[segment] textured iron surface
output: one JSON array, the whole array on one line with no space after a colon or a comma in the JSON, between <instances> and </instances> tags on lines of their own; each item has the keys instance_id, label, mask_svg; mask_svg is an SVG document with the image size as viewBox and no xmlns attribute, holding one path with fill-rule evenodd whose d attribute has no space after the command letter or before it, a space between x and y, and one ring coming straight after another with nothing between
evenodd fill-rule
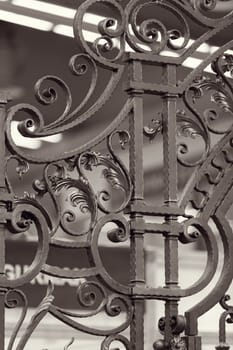
<instances>
[{"instance_id":1,"label":"textured iron surface","mask_svg":"<svg viewBox=\"0 0 233 350\"><path fill-rule=\"evenodd\" d=\"M146 300L158 300L165 303L165 311L159 320L158 329L162 335L149 346L157 350L174 349L200 350L201 339L198 333L198 318L219 303L225 310L219 318L219 349L228 349L225 322L233 323L233 308L227 304L227 291L233 278L233 232L226 216L233 202L233 132L231 120L233 112L233 87L232 83L233 57L227 50L232 49L233 41L227 42L205 57L199 65L180 79L179 70L184 61L193 55L202 43L229 29L233 21L233 11L217 18L213 15L217 0L131 0L126 4L113 0L87 0L78 8L74 23L75 40L79 45L79 53L71 58L69 64L72 73L78 78L88 76L90 86L82 102L77 106L68 85L57 76L47 75L35 84L35 97L44 108L54 104L59 96L56 89L64 91L66 102L63 112L52 122L46 124L46 117L37 107L24 103L9 106L8 97L2 92L0 96L0 323L0 350L24 349L36 328L48 313L68 326L102 339L101 350L113 349L115 341L126 349L144 350L144 313ZM86 143L64 152L31 152L16 145L11 133L11 123L21 117L18 128L23 136L32 138L64 133L91 120L95 126L95 117L111 99L122 80L126 98L123 106L113 106L112 112L115 116L100 134ZM27 296L19 289L34 279L41 271L46 275L75 280L85 278L78 288L74 302L82 305L82 311L70 311L55 303L53 283L49 283L46 294L16 344L16 339L25 320L28 306ZM144 145L148 138L152 143L158 137L162 140L164 193L162 203L151 204L145 199ZM31 234L37 235L37 250L33 261L27 271L15 279L8 279L5 272L6 239L11 235ZM202 235L207 255L207 261L201 277L190 286L182 289L179 284L178 250L186 244L194 242ZM130 248L130 282L125 286L111 276L100 255L99 246L103 238L115 244L128 241ZM151 286L145 275L145 236L155 234L164 240L165 269L164 286ZM49 251L54 247L70 250L85 250L87 257L87 266L71 268L51 265L48 260ZM194 295L203 290L212 280L218 264L217 236L222 243L224 256L223 267L217 282L208 295L189 308L182 316L179 312L179 299ZM17 162L16 171L23 180L32 167L40 165L41 173L24 196L16 195L9 176L9 163ZM103 19L95 26L100 36L92 43L86 41L82 28L85 14L92 13L95 6L103 9ZM6 348L5 339L5 309L19 306L22 310ZM160 113L148 125L144 118L146 95L152 96ZM109 318L106 328L90 327L81 320L91 318L101 313ZM96 98L101 68L109 72L109 80L100 96ZM179 173L192 168L192 173L185 187L179 189ZM192 42L191 22L197 24L203 33ZM128 163L124 163L119 156L119 145L123 150L128 146ZM97 176L106 183L102 190L96 188ZM169 16L173 16L177 22L177 29L169 26ZM145 78L145 66L150 66L151 79ZM144 18L144 9L151 9L151 17ZM120 316L120 321L111 327L111 319ZM98 151L99 144L105 144L107 152ZM199 146L200 154L195 154L195 141ZM210 75L204 71L207 67L212 70ZM112 14L111 18L105 16L106 10ZM220 123L225 116L228 123ZM73 344L67 339L67 348Z\"/></svg>"}]
</instances>

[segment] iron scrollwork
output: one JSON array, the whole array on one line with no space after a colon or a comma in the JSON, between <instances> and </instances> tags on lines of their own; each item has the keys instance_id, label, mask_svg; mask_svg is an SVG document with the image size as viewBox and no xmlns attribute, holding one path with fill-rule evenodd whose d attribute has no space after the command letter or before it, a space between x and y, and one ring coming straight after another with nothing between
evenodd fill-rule
<instances>
[{"instance_id":1,"label":"iron scrollwork","mask_svg":"<svg viewBox=\"0 0 233 350\"><path fill-rule=\"evenodd\" d=\"M229 295L227 294L223 296L220 301L220 304L225 311L221 314L219 321L219 343L216 347L216 349L228 349L230 348L226 341L226 323L230 323L229 324L233 323L232 316L232 306L228 305L227 302L227 301L231 299Z\"/></svg>"},{"instance_id":2,"label":"iron scrollwork","mask_svg":"<svg viewBox=\"0 0 233 350\"><path fill-rule=\"evenodd\" d=\"M102 338L101 350L107 350L120 343L126 350L144 350L143 327L145 299L162 300L165 304L165 316L160 319L158 328L164 337L151 345L156 349L181 349L200 350L200 340L198 334L198 318L221 300L232 280L233 249L232 232L226 214L232 204L233 182L232 82L233 57L226 51L232 48L233 42L224 42L221 48L210 54L181 81L177 79L178 68L186 59L194 54L198 47L229 27L233 20L233 12L217 17L210 16L217 6L217 1L197 0L131 0L124 4L115 0L87 0L80 5L74 20L74 35L80 51L70 59L69 66L72 74L78 79L85 76L90 81L85 95L78 106L74 106L72 93L67 83L55 75L47 75L38 80L34 87L36 100L45 108L55 104L61 92L64 96L64 109L54 120L47 123L46 117L38 107L24 103L8 106L7 96L1 94L0 109L0 244L2 257L5 250L5 231L17 238L22 234L36 237L37 248L34 259L26 272L20 277L10 280L5 273L5 260L0 256L0 311L23 304L22 312L10 338L8 349L23 350L40 322L49 314L76 331L80 331ZM125 101L109 124L97 136L83 144L78 144L72 149L50 153L31 152L17 146L12 135L12 122L17 121L19 131L25 138L38 138L67 132L83 126L85 122L95 121L95 116L111 99L125 75L129 76L125 85ZM76 280L86 278L77 289L76 302L80 307L80 311L71 311L57 304L53 285L50 281L44 296L15 347L15 341L27 313L27 296L19 289L34 279L40 272L52 277ZM143 146L143 135L152 141L160 134L163 141L163 162L165 188L162 205L151 206L147 203L144 191ZM207 254L207 262L201 277L190 286L183 288L179 287L178 270L178 245L195 242L201 235ZM145 278L144 235L161 234L165 243L165 287L149 287ZM109 273L100 253L100 240L104 237L109 243L130 243L130 253L130 280L129 284L122 284ZM199 293L211 282L218 264L218 247L211 219L223 244L224 263L218 282L209 294L180 316L178 308L179 299ZM47 256L53 247L87 253L87 266L71 268L51 264ZM40 174L33 180L32 189L23 195L17 195L9 175L9 165L16 161L16 172L21 179L31 171L31 167L40 165ZM103 9L103 15L96 27L98 37L92 44L86 41L83 29L84 17L97 6ZM150 124L145 125L143 114L146 94L158 96L162 106ZM104 315L109 319L120 316L118 325L110 327L87 326L82 320L92 319L97 315ZM227 306L227 297L221 301L225 311L220 320L220 348L226 349L224 328L227 317L232 321L232 307ZM148 63L150 68L159 67L162 72L162 81L148 82L144 76L144 68ZM178 177L179 169L193 168L193 174L183 189L178 191ZM102 69L107 70L109 79L98 99L95 94ZM191 41L193 28L191 22L198 24L202 29L202 33L195 41ZM122 151L129 145L127 163L123 162L119 154L119 143ZM4 322L0 322L0 339L4 333ZM104 141L107 152L97 149ZM102 188L97 188L96 178L101 178ZM220 123L226 116L227 126L223 128ZM211 76L206 74L205 69L211 65ZM130 337L122 333L130 328ZM196 148L195 143L199 145L199 154L195 154ZM151 216L155 218L156 223L148 221ZM72 347L73 339L64 348ZM0 349L5 350L1 340ZM170 16L175 23L169 23Z\"/></svg>"}]
</instances>

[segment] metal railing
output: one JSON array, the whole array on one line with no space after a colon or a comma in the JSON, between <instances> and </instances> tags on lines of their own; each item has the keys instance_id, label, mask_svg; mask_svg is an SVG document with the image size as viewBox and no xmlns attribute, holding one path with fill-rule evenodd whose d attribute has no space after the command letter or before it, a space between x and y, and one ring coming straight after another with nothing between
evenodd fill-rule
<instances>
[{"instance_id":1,"label":"metal railing","mask_svg":"<svg viewBox=\"0 0 233 350\"><path fill-rule=\"evenodd\" d=\"M58 77L49 75L42 78L35 85L36 98L43 106L52 105L57 97L56 89L45 84L57 85L65 93L66 103L64 110L56 120L46 124L46 119L37 108L29 104L9 104L8 97L4 92L0 96L0 331L0 349L4 350L5 308L22 307L22 312L9 341L8 350L24 348L36 328L46 315L50 314L68 326L83 332L102 337L101 349L110 349L117 340L125 349L144 350L144 309L146 300L158 300L165 303L165 314L159 321L158 326L162 339L155 339L150 348L161 350L170 348L197 350L201 348L201 338L198 334L198 318L220 302L225 310L219 320L219 344L216 349L227 349L225 326L226 321L232 322L233 308L226 303L230 298L226 294L232 280L233 252L232 230L226 216L233 200L233 159L232 155L233 139L231 122L233 107L232 97L233 91L232 79L233 59L230 50L233 44L224 37L233 22L233 14L218 15L215 11L216 1L198 0L189 1L179 0L131 0L126 5L116 0L87 0L78 8L74 23L75 38L81 51L70 59L69 67L76 77L89 77L90 85L85 97L78 107L73 107L71 92L67 84ZM17 146L11 132L11 123L21 115L25 118L18 122L18 128L23 136L32 138L64 133L92 119L95 126L95 116L113 96L123 78L126 97L123 106L102 132L87 142L63 153L45 151L42 155ZM76 303L80 304L82 311L66 310L53 299L54 286L49 282L46 295L37 308L31 320L15 346L18 333L24 321L27 309L27 296L19 289L41 273L67 279L86 279L78 286ZM143 147L146 136L152 141L158 137L162 138L164 194L162 204L149 205L144 197ZM10 235L32 232L38 236L34 260L22 276L12 279L7 278L5 267L6 238ZM179 287L178 247L196 241L201 235L204 241L207 253L207 262L202 275L193 285L186 288ZM120 283L113 278L102 261L99 249L99 240L104 228L107 233L106 239L114 243L128 241L130 245L130 283L126 285ZM165 284L161 287L149 287L145 278L144 237L157 234L164 239L165 273ZM29 172L31 166L40 165L43 173L41 177L33 181L33 191L22 197L16 195L8 175L8 165L12 160L17 161L16 171L21 176ZM218 264L218 254L217 235L222 242L224 253L223 267L217 282L208 295L180 315L178 310L179 300L202 291L212 280ZM85 251L87 258L86 266L71 268L52 265L48 259L50 249L56 247L67 250ZM222 46L207 54L196 68L185 71L185 77L181 77L180 70L185 61L193 55L202 44L215 39L220 33L223 41ZM102 329L90 327L80 321L82 317L89 318L103 311L111 318L122 314L124 319L117 327ZM86 39L83 30L84 17L89 13L95 12L96 6L103 7L103 17L95 28L99 37L92 43ZM144 115L147 95L155 96L158 118L154 118L149 126L145 124ZM98 191L87 175L95 170L106 182L106 188ZM95 100L95 93L103 69L109 73L109 79L101 95ZM116 139L123 149L129 143L129 166L123 163L116 151ZM178 186L179 174L191 168L192 174L183 189ZM97 152L96 145L106 141L107 155ZM53 208L53 217L46 205L47 200ZM121 334L130 327L130 337ZM144 74L149 66L150 79ZM200 30L200 35L195 30L196 24ZM126 128L118 127L125 121ZM111 229L106 229L106 224L111 224ZM226 118L226 123L217 123ZM195 140L199 146L192 146Z\"/></svg>"}]
</instances>

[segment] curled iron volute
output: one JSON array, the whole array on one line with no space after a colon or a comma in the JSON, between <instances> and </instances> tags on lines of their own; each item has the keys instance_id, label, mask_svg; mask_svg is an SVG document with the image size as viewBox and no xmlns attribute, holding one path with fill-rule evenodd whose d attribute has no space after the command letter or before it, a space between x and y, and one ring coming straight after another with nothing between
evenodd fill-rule
<instances>
[{"instance_id":1,"label":"curled iron volute","mask_svg":"<svg viewBox=\"0 0 233 350\"><path fill-rule=\"evenodd\" d=\"M180 334L184 331L186 324L186 320L184 316L182 315L176 315L178 316L173 316L170 321L170 324L172 329L172 333L175 335L179 335Z\"/></svg>"}]
</instances>

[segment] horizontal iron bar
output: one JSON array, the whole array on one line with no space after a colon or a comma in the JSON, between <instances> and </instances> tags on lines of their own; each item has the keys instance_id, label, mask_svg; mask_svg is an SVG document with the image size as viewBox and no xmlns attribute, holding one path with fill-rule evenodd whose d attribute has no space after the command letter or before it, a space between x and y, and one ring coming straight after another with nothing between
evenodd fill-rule
<instances>
[{"instance_id":1,"label":"horizontal iron bar","mask_svg":"<svg viewBox=\"0 0 233 350\"><path fill-rule=\"evenodd\" d=\"M170 289L161 287L155 288L146 287L138 286L134 286L131 291L134 298L151 299L157 300L162 299L160 300L165 300L169 298L177 298L184 297L185 295L185 291L179 288L180 287Z\"/></svg>"},{"instance_id":2,"label":"horizontal iron bar","mask_svg":"<svg viewBox=\"0 0 233 350\"><path fill-rule=\"evenodd\" d=\"M150 223L136 222L132 221L130 225L132 231L143 231L146 233L151 233L160 234L171 233L177 235L179 235L179 233L183 232L183 226L176 222L172 223L161 223L163 224L155 223Z\"/></svg>"},{"instance_id":3,"label":"horizontal iron bar","mask_svg":"<svg viewBox=\"0 0 233 350\"><path fill-rule=\"evenodd\" d=\"M183 208L172 207L162 206L150 206L145 203L137 202L129 205L126 211L126 213L139 213L144 215L153 216L171 216L169 215L176 216L186 216Z\"/></svg>"},{"instance_id":4,"label":"horizontal iron bar","mask_svg":"<svg viewBox=\"0 0 233 350\"><path fill-rule=\"evenodd\" d=\"M158 95L167 93L169 94L180 95L182 94L184 89L183 86L172 86L160 84L146 82L142 82L130 81L126 84L125 89L126 91L135 90L141 90L145 93Z\"/></svg>"}]
</instances>

